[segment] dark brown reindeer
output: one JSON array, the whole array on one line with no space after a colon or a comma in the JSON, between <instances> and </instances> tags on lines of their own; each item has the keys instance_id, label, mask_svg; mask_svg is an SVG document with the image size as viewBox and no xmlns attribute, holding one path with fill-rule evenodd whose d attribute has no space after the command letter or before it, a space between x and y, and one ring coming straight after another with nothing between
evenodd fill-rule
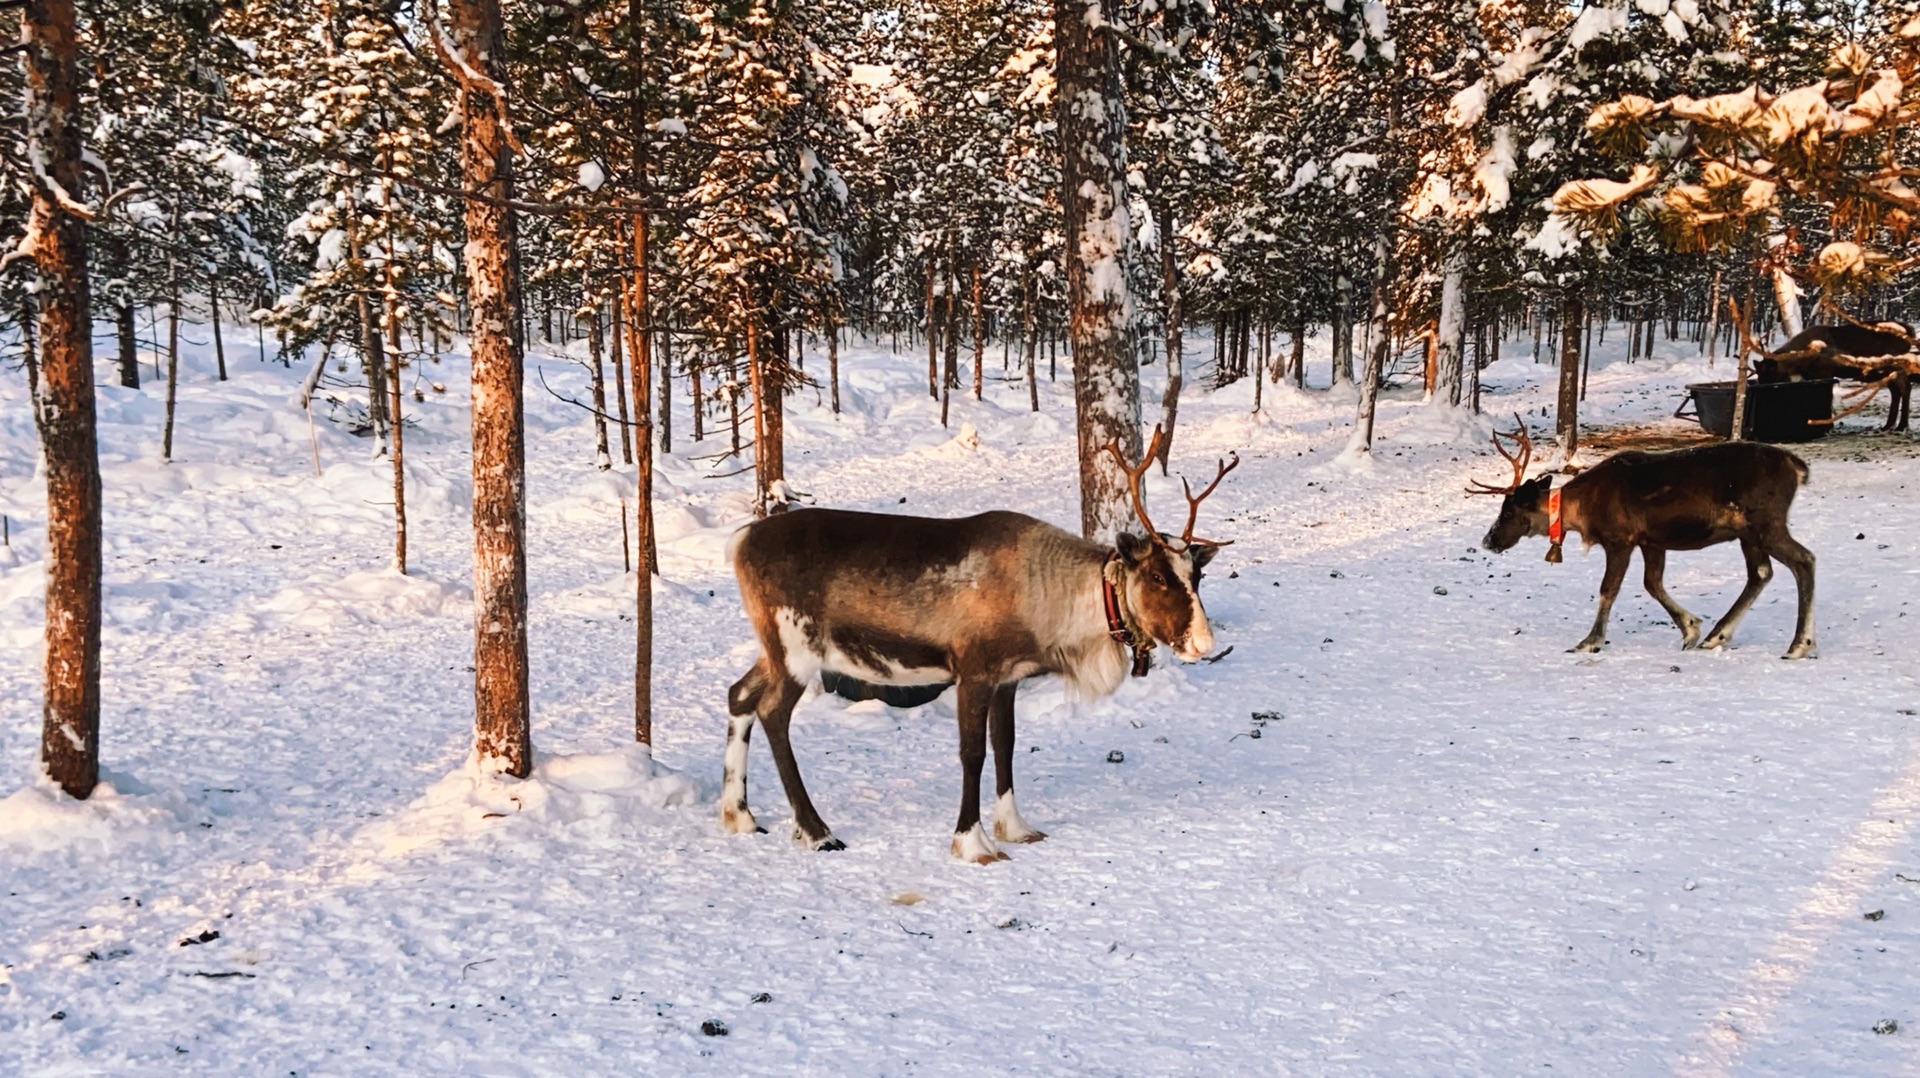
<instances>
[{"instance_id":1,"label":"dark brown reindeer","mask_svg":"<svg viewBox=\"0 0 1920 1078\"><path fill-rule=\"evenodd\" d=\"M1791 338L1776 351L1767 352L1750 343L1749 347L1760 356L1753 365L1759 382L1797 381L1823 378L1864 383L1871 387L1856 392L1869 394L1884 386L1890 393L1888 416L1883 431L1908 430L1913 363L1908 357L1917 350L1910 330L1892 323L1875 326L1852 323L1811 327Z\"/></svg>"},{"instance_id":2,"label":"dark brown reindeer","mask_svg":"<svg viewBox=\"0 0 1920 1078\"><path fill-rule=\"evenodd\" d=\"M1214 637L1197 591L1203 569L1222 544L1193 537L1199 505L1238 462L1222 463L1212 484L1190 500L1187 527L1178 538L1156 532L1145 510L1139 485L1162 440L1159 430L1137 468L1126 464L1116 445L1107 447L1128 474L1134 507L1147 538L1122 533L1112 550L1030 517L1008 511L942 519L805 508L755 522L737 533L730 548L747 614L762 646L759 661L729 691L730 724L721 801L722 826L732 834L761 831L747 805L746 777L749 737L756 718L762 725L795 816L796 840L818 850L842 850L805 790L789 739L790 716L807 683L826 670L878 685L956 684L963 790L951 853L982 864L1006 858L994 841L1030 843L1046 837L1022 818L1013 793L1015 687L1022 679L1057 673L1080 698L1112 694L1128 673L1128 649L1135 650L1134 673L1145 673L1146 649L1165 642L1182 661L1193 662L1213 650ZM980 823L979 786L990 728L995 759L997 796L991 837Z\"/></svg>"},{"instance_id":3,"label":"dark brown reindeer","mask_svg":"<svg viewBox=\"0 0 1920 1078\"><path fill-rule=\"evenodd\" d=\"M1806 464L1789 452L1763 443L1733 442L1667 452L1622 451L1578 474L1556 491L1551 473L1526 479L1532 448L1526 425L1516 417L1518 430L1494 437L1497 450L1513 465L1513 482L1505 487L1476 483L1468 492L1503 496L1500 515L1481 543L1492 552L1505 552L1524 537L1545 535L1552 543L1546 560L1558 563L1565 533L1578 533L1586 546L1601 545L1607 558L1593 630L1571 650L1590 653L1604 647L1609 616L1635 548L1643 554L1645 591L1664 607L1683 634L1683 647L1722 648L1773 575L1771 559L1779 559L1793 573L1798 589L1798 622L1786 659L1813 656L1814 555L1789 535L1787 523L1792 500L1809 473ZM1700 636L1701 619L1682 608L1665 590L1663 578L1667 551L1699 549L1738 539L1749 571L1746 586L1734 604L1703 641ZM1508 453L1503 437L1516 448Z\"/></svg>"}]
</instances>

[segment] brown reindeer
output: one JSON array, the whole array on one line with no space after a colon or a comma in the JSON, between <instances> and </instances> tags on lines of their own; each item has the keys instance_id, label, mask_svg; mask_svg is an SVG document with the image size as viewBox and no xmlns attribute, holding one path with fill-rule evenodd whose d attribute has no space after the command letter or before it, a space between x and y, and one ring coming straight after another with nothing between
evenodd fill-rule
<instances>
[{"instance_id":1,"label":"brown reindeer","mask_svg":"<svg viewBox=\"0 0 1920 1078\"><path fill-rule=\"evenodd\" d=\"M1524 537L1545 535L1552 543L1546 560L1558 563L1565 533L1576 532L1587 546L1600 545L1607 555L1597 617L1589 634L1571 650L1590 653L1604 646L1609 615L1635 548L1643 554L1645 591L1663 606L1683 634L1683 648L1717 649L1728 643L1736 627L1773 575L1771 559L1779 559L1794 575L1798 589L1798 622L1786 659L1813 656L1814 555L1789 535L1787 521L1793 498L1809 474L1806 464L1789 452L1763 443L1733 442L1667 452L1628 451L1613 455L1554 489L1552 473L1526 479L1532 448L1524 420L1518 430L1503 436L1516 447L1510 454L1497 433L1494 444L1515 469L1510 485L1474 484L1469 493L1502 495L1501 513L1481 543L1492 552L1505 552ZM1667 551L1699 549L1738 539L1749 571L1746 585L1733 606L1704 639L1700 639L1701 619L1685 610L1666 592L1663 579Z\"/></svg>"},{"instance_id":2,"label":"brown reindeer","mask_svg":"<svg viewBox=\"0 0 1920 1078\"><path fill-rule=\"evenodd\" d=\"M1126 675L1131 647L1136 675L1145 673L1146 649L1165 642L1182 661L1193 662L1213 649L1214 636L1197 592L1203 569L1222 544L1193 537L1198 507L1239 460L1222 464L1212 484L1190 500L1187 527L1178 538L1154 530L1141 497L1140 483L1162 440L1159 430L1138 466L1126 465L1116 445L1107 447L1129 475L1134 506L1147 538L1122 533L1112 550L1020 513L990 512L958 520L805 508L755 522L737 533L730 547L746 611L762 646L758 663L729 690L730 725L720 809L724 829L735 834L760 831L746 801L748 740L756 718L762 725L794 813L797 840L817 850L843 850L808 798L789 740L790 716L807 683L826 670L878 685L956 684L963 791L951 849L954 856L984 864L1005 858L994 841L1033 842L1045 837L1022 819L1013 792L1015 687L1024 678L1056 673L1083 699L1112 694ZM979 786L990 728L995 759L997 796L992 836L980 824Z\"/></svg>"},{"instance_id":3,"label":"brown reindeer","mask_svg":"<svg viewBox=\"0 0 1920 1078\"><path fill-rule=\"evenodd\" d=\"M1884 386L1890 393L1888 416L1883 431L1908 430L1911 379L1915 367L1909 356L1917 350L1910 330L1891 322L1880 326L1846 323L1811 327L1791 338L1776 351L1766 352L1750 345L1761 357L1753 364L1759 382L1798 381L1825 378L1860 382L1872 386L1857 392L1871 393Z\"/></svg>"}]
</instances>

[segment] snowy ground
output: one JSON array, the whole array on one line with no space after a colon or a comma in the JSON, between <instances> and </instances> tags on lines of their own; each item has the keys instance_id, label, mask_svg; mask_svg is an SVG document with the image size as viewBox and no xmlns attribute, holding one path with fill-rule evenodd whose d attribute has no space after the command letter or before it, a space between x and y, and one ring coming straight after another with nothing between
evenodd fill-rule
<instances>
[{"instance_id":1,"label":"snowy ground","mask_svg":"<svg viewBox=\"0 0 1920 1078\"><path fill-rule=\"evenodd\" d=\"M26 1073L837 1073L1920 1073L1920 695L1914 440L1865 434L1871 415L1814 447L1794 529L1820 557L1819 660L1785 664L1794 590L1782 573L1725 654L1681 653L1676 632L1631 576L1602 656L1567 655L1590 621L1599 557L1544 565L1538 540L1497 558L1474 548L1495 507L1460 493L1466 478L1503 473L1480 439L1433 422L1411 395L1388 396L1373 468L1339 467L1351 401L1274 390L1256 419L1247 385L1187 397L1175 465L1198 475L1231 448L1246 460L1209 505L1224 550L1205 592L1227 660L1155 673L1088 707L1041 683L1022 693L1020 779L1025 814L1052 837L986 869L947 857L959 786L950 698L911 713L814 697L802 706L795 740L813 795L848 852L805 854L783 837L788 811L763 748L753 750L753 798L772 835L725 837L715 818L725 687L753 657L721 544L744 513L748 480L676 418L677 456L664 461L656 765L628 747L632 577L622 574L619 510L631 474L595 472L588 419L531 385L529 500L538 777L514 790L476 785L463 766L470 721L465 375L458 356L424 372L409 434L415 577L391 574L387 467L323 417L317 479L296 391L303 372L240 358L223 386L197 351L184 383L175 463L158 463L160 393L100 389L107 513L104 753L113 789L76 810L36 786L43 495L19 375L0 388L0 502L14 528L0 583L0 977L0 1071ZM819 504L948 515L1005 507L1073 521L1069 384L1047 385L1039 417L1009 381L940 429L919 359L862 346L848 356L848 413L836 419L804 392L791 403L789 473ZM1703 367L1677 354L1593 370L1589 413L1608 424L1660 420ZM1690 609L1717 616L1739 588L1737 551L1676 556L1668 584ZM1515 350L1489 373L1489 412L1542 414L1552 376ZM578 389L578 368L535 355L556 388Z\"/></svg>"}]
</instances>

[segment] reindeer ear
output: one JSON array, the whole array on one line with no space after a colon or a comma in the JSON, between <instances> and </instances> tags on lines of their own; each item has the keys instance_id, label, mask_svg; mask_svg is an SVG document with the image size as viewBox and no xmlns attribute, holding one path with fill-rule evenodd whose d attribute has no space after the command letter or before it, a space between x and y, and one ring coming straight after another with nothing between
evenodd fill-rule
<instances>
[{"instance_id":1,"label":"reindeer ear","mask_svg":"<svg viewBox=\"0 0 1920 1078\"><path fill-rule=\"evenodd\" d=\"M1218 553L1220 547L1210 544L1196 543L1187 548L1193 557L1193 568L1196 573L1202 570Z\"/></svg>"},{"instance_id":2,"label":"reindeer ear","mask_svg":"<svg viewBox=\"0 0 1920 1078\"><path fill-rule=\"evenodd\" d=\"M1151 549L1152 544L1146 539L1122 530L1116 537L1116 549L1129 564L1138 564L1144 560Z\"/></svg>"}]
</instances>

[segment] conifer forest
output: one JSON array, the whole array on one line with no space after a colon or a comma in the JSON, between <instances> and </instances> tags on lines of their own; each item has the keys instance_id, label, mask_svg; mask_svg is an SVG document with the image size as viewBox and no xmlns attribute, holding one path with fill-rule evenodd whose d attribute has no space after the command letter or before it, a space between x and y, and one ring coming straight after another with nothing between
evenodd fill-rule
<instances>
[{"instance_id":1,"label":"conifer forest","mask_svg":"<svg viewBox=\"0 0 1920 1078\"><path fill-rule=\"evenodd\" d=\"M1907 410L1920 359L1920 0L0 0L18 27L0 81L0 1074L1920 1074L1920 463Z\"/></svg>"}]
</instances>

